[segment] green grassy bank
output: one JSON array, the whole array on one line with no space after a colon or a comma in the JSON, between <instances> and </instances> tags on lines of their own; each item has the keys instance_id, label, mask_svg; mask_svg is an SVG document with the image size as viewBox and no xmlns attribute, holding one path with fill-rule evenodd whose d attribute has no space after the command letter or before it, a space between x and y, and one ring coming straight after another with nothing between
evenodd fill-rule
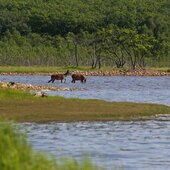
<instances>
[{"instance_id":1,"label":"green grassy bank","mask_svg":"<svg viewBox=\"0 0 170 170\"><path fill-rule=\"evenodd\" d=\"M28 67L24 66L0 66L0 73L43 73L60 72L64 72L69 69L71 71L77 70L82 71L89 71L98 70L100 69L93 69L89 67L81 66L83 67L70 67L72 66L64 67L55 67L37 66L33 67L35 66ZM110 67L106 67L102 69L101 70L114 70Z\"/></svg>"},{"instance_id":2,"label":"green grassy bank","mask_svg":"<svg viewBox=\"0 0 170 170\"><path fill-rule=\"evenodd\" d=\"M121 120L140 119L144 119L161 114L170 114L170 107L162 105L152 104L127 103L121 102L107 102L99 100L92 100L72 99L68 99L61 97L35 97L28 93L21 91L10 89L4 89L0 88L0 116L9 119L15 120L21 122L37 122L60 121L91 121L98 120L102 121L109 120Z\"/></svg>"},{"instance_id":3,"label":"green grassy bank","mask_svg":"<svg viewBox=\"0 0 170 170\"><path fill-rule=\"evenodd\" d=\"M110 67L102 67L101 69L95 68L97 69L92 69L91 67L87 67L83 66L79 67L70 67L72 66L64 67L52 67L34 66L29 67L23 66L18 67L16 66L0 66L0 74L3 73L46 73L65 72L66 70L75 71L75 70L82 71L127 71L131 70L126 68L121 69ZM166 67L157 68L155 67L148 67L145 69L155 71L170 72L170 68Z\"/></svg>"}]
</instances>

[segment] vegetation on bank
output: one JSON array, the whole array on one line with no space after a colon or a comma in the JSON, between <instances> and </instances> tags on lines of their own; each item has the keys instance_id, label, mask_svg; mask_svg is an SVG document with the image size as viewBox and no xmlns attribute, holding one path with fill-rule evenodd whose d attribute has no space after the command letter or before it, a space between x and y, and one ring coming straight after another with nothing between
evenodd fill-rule
<instances>
[{"instance_id":1,"label":"vegetation on bank","mask_svg":"<svg viewBox=\"0 0 170 170\"><path fill-rule=\"evenodd\" d=\"M87 66L72 67L70 66L56 67L52 66L48 67L44 66L0 66L0 74L11 74L9 73L17 74L21 73L30 74L47 73L47 74L50 73L63 72L63 73L67 71L65 70L69 70L71 72L75 71L88 72L102 71L105 72L105 71L126 72L133 71L127 68L121 68L105 67L100 68L102 69L95 68L97 69L93 69ZM170 67L163 67L159 68L155 67L146 67L146 70L149 71L155 71L166 72L170 72Z\"/></svg>"},{"instance_id":2,"label":"vegetation on bank","mask_svg":"<svg viewBox=\"0 0 170 170\"><path fill-rule=\"evenodd\" d=\"M34 74L39 73L49 73L62 72L66 72L66 70L75 71L75 70L78 71L95 71L100 69L93 69L89 67L85 66L78 67L66 66L61 67L49 66L51 67L43 66L0 66L0 73L36 73ZM110 67L109 67L105 67L100 70L118 70Z\"/></svg>"},{"instance_id":3,"label":"vegetation on bank","mask_svg":"<svg viewBox=\"0 0 170 170\"><path fill-rule=\"evenodd\" d=\"M154 104L125 103L123 102L109 102L98 100L86 100L71 98L73 99L68 99L61 97L44 97L46 98L39 97L35 97L30 94L23 91L16 90L12 89L4 89L0 88L0 110L1 108L0 116L4 118L9 119L15 120L21 122L38 122L61 121L93 121L98 120L102 121L111 120L128 120L137 119L135 120L143 119L147 119L153 116L153 117L160 114L170 114L170 107L162 105Z\"/></svg>"},{"instance_id":4,"label":"vegetation on bank","mask_svg":"<svg viewBox=\"0 0 170 170\"><path fill-rule=\"evenodd\" d=\"M52 156L43 154L42 153L33 151L33 150L31 145L27 143L25 135L21 133L19 129L12 127L15 125L12 125L3 121L0 121L0 169L3 170L97 170L102 169L91 163L90 159L84 159L81 161L77 161L73 159L69 158L57 159Z\"/></svg>"},{"instance_id":5,"label":"vegetation on bank","mask_svg":"<svg viewBox=\"0 0 170 170\"><path fill-rule=\"evenodd\" d=\"M150 66L166 67L170 66L170 24L169 20L170 12L170 0L132 0L85 0L54 0L0 0L0 65L16 65L31 66L35 65L48 66L89 66L93 68L107 66L115 66L119 68L127 67L132 68Z\"/></svg>"}]
</instances>

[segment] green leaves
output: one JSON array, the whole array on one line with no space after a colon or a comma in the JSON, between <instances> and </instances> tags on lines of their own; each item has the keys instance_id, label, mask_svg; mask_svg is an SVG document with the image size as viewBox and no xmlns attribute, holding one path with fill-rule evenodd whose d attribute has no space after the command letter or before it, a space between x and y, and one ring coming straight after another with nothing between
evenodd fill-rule
<instances>
[{"instance_id":1,"label":"green leaves","mask_svg":"<svg viewBox=\"0 0 170 170\"><path fill-rule=\"evenodd\" d=\"M84 65L91 63L91 57L89 57L89 52L94 53L94 43L98 44L96 47L98 48L105 64L109 66L108 58L115 58L115 50L118 57L122 56L122 52L124 53L124 57L129 58L130 52L132 56L133 51L140 53L144 53L148 56L155 56L166 59L167 63L170 59L170 24L169 20L170 12L169 13L170 4L169 0L141 0L143 1L135 0L116 0L112 1L108 0L95 0L91 1L77 0L28 0L30 1L22 0L0 0L0 44L5 44L2 46L0 45L1 56L0 61L6 61L6 57L2 56L11 56L10 50L5 50L6 45L11 47L12 51L16 51L18 56L22 55L22 59L16 64L19 65L25 64L24 57L31 56L35 56L25 63L46 65L46 60L41 60L41 56L48 55L49 60L54 60L50 63L62 65L68 63L74 63L72 59L75 54L81 56L81 64ZM110 45L113 50L114 47L114 55L110 56L106 50ZM78 46L77 52L71 52L70 54L70 47L75 45L76 42ZM60 37L60 40L56 41L56 37ZM59 62L55 61L56 57ZM41 46L41 54L39 51ZM22 54L19 53L23 50ZM16 62L11 62L12 64Z\"/></svg>"}]
</instances>

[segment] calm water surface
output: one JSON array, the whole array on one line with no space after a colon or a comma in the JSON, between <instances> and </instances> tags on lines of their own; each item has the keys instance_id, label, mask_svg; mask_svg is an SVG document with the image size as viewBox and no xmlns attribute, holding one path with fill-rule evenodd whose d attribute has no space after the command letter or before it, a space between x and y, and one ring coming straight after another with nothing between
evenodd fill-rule
<instances>
[{"instance_id":1,"label":"calm water surface","mask_svg":"<svg viewBox=\"0 0 170 170\"><path fill-rule=\"evenodd\" d=\"M91 157L94 163L102 166L106 166L109 170L113 167L119 167L130 170L170 170L170 117L163 117L158 119L145 121L130 121L126 122L120 121L98 122L86 122L64 123L35 124L27 123L21 125L28 135L28 141L33 143L33 147L37 150L41 150L49 152L59 157L72 156L78 160L87 155ZM67 82L62 84L57 81L53 84L48 84L49 76L0 76L0 81L12 81L20 83L27 83L39 85L70 87L78 88L80 90L72 91L59 91L61 92L48 91L48 95L59 95L67 97L90 98L95 98L110 101L120 101L158 103L168 105L170 105L170 77L123 77L119 76L109 77L87 77L87 84L78 83L72 84L70 78L67 79Z\"/></svg>"}]
</instances>

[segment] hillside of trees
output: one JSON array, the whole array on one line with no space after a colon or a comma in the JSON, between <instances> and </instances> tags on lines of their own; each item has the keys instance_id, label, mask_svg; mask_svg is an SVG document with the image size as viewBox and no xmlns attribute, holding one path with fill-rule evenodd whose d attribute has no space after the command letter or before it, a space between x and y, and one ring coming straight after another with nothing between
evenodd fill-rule
<instances>
[{"instance_id":1,"label":"hillside of trees","mask_svg":"<svg viewBox=\"0 0 170 170\"><path fill-rule=\"evenodd\" d=\"M170 0L84 0L0 0L0 65L4 65L31 66L35 65L48 66L81 66L79 65L89 66L93 68L105 66L111 66L120 68L127 67L134 69L137 67L154 66L159 67L170 67Z\"/></svg>"}]
</instances>

